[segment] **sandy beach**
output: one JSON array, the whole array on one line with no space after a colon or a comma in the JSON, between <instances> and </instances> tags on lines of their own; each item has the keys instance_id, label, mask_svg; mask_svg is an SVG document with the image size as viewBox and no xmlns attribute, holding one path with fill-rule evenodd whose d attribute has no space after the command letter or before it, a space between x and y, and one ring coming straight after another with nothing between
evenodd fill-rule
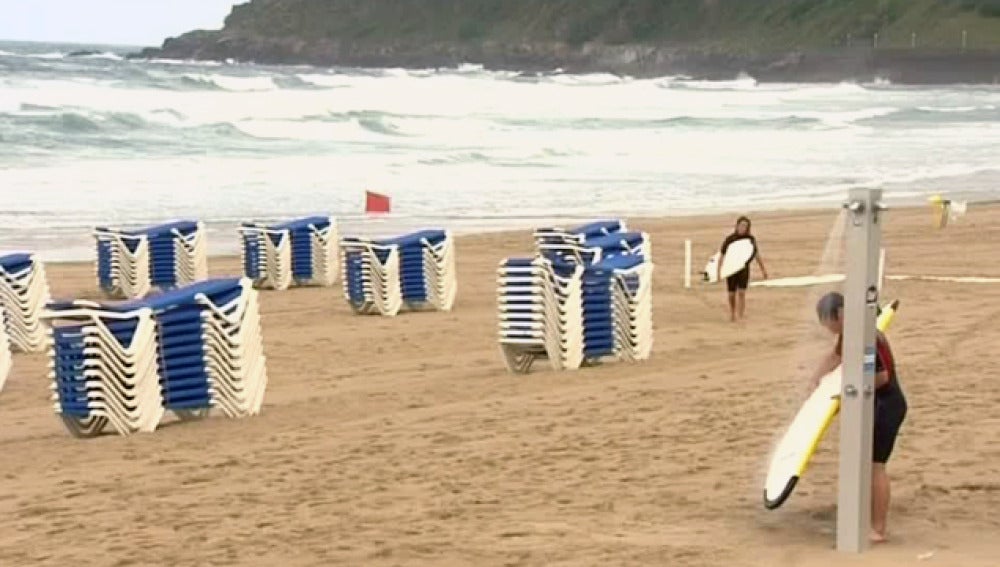
<instances>
[{"instance_id":1,"label":"sandy beach","mask_svg":"<svg viewBox=\"0 0 1000 567\"><path fill-rule=\"evenodd\" d=\"M650 361L555 373L538 363L532 375L509 375L498 353L495 326L495 270L501 257L530 253L532 240L526 231L461 237L457 244L460 296L451 313L405 313L395 318L354 316L337 287L261 292L270 382L262 415L245 421L216 417L195 423L165 423L153 434L80 440L70 436L51 409L45 355L18 355L0 400L0 567L73 564L78 566L335 565L583 565L760 566L896 565L997 566L1000 560L1000 390L1000 285L889 280L882 298L903 302L890 334L911 409L888 469L894 481L889 542L859 559L834 552L837 429L834 425L798 489L781 510L765 511L760 498L769 448L806 394L799 364L832 342L813 321L812 305L821 288L751 289L746 322L730 324L722 288L696 282L693 290L682 289L683 239L694 239L696 271L721 242L736 216L628 220L630 227L651 233L655 264L655 351ZM1000 276L1000 205L979 206L944 231L934 230L926 208L892 210L885 229L889 275ZM818 268L837 211L792 211L753 214L754 230L772 277L810 275ZM92 264L48 264L49 282L56 297L98 298ZM212 258L212 275L238 274L237 258Z\"/></svg>"}]
</instances>

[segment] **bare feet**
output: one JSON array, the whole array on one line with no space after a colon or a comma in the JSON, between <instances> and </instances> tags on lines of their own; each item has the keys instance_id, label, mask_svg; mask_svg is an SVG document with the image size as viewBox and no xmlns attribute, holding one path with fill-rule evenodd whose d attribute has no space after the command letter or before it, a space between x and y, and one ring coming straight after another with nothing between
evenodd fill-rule
<instances>
[{"instance_id":1,"label":"bare feet","mask_svg":"<svg viewBox=\"0 0 1000 567\"><path fill-rule=\"evenodd\" d=\"M869 538L872 544L886 543L888 540L887 536L883 533L875 531L871 531Z\"/></svg>"}]
</instances>

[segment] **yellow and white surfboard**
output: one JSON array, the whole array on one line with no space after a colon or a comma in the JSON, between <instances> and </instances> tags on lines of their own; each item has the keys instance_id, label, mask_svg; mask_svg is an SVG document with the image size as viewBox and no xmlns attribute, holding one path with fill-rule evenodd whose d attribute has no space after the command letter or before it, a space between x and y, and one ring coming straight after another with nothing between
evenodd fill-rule
<instances>
[{"instance_id":1,"label":"yellow and white surfboard","mask_svg":"<svg viewBox=\"0 0 1000 567\"><path fill-rule=\"evenodd\" d=\"M782 505L791 494L806 468L832 421L839 411L842 375L839 367L823 378L818 386L803 404L780 440L771 457L764 489L764 503L766 508L774 509ZM891 323L898 309L900 301L896 300L883 309L878 319L877 328L884 333Z\"/></svg>"}]
</instances>

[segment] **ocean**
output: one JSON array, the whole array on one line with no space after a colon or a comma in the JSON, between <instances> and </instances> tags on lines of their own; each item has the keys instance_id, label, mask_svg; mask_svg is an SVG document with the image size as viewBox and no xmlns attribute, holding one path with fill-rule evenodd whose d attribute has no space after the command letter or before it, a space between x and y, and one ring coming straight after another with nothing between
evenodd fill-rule
<instances>
[{"instance_id":1,"label":"ocean","mask_svg":"<svg viewBox=\"0 0 1000 567\"><path fill-rule=\"evenodd\" d=\"M180 61L128 61L122 55L136 48L0 42L0 251L31 250L53 261L92 258L91 228L98 225L134 226L181 218L201 219L209 225L212 253L236 253L235 223L322 213L339 217L342 233L379 234L435 225L466 233L616 215L667 215L836 205L852 186L884 187L889 203L915 202L937 191L973 200L1000 197L1000 86L911 87L888 84L759 84L748 75L714 83L677 77L643 79L597 74L491 72L476 66L422 70L331 68ZM388 219L365 219L362 210L365 189L390 194L395 212Z\"/></svg>"}]
</instances>

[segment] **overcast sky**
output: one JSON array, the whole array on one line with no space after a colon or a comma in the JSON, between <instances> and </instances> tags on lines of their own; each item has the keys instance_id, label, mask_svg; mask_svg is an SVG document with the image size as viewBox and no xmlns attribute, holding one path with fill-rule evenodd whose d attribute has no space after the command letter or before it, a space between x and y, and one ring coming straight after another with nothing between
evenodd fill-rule
<instances>
[{"instance_id":1,"label":"overcast sky","mask_svg":"<svg viewBox=\"0 0 1000 567\"><path fill-rule=\"evenodd\" d=\"M248 0L0 0L0 40L12 40L133 45L160 45L165 38L195 29L219 29L234 4L244 3Z\"/></svg>"}]
</instances>

